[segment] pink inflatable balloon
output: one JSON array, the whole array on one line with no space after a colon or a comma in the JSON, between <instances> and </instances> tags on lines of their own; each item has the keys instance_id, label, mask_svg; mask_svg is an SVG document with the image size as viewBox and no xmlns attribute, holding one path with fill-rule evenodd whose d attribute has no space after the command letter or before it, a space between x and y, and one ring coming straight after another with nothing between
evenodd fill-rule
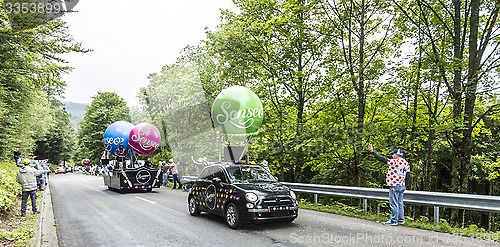
<instances>
[{"instance_id":1,"label":"pink inflatable balloon","mask_svg":"<svg viewBox=\"0 0 500 247\"><path fill-rule=\"evenodd\" d=\"M82 163L85 165L89 165L90 164L90 160L88 159L83 159Z\"/></svg>"},{"instance_id":2,"label":"pink inflatable balloon","mask_svg":"<svg viewBox=\"0 0 500 247\"><path fill-rule=\"evenodd\" d=\"M153 125L148 123L140 123L134 127L131 131L129 135L129 146L137 152L141 154L150 154L154 152L159 146L161 141L161 137L160 133L157 128Z\"/></svg>"}]
</instances>

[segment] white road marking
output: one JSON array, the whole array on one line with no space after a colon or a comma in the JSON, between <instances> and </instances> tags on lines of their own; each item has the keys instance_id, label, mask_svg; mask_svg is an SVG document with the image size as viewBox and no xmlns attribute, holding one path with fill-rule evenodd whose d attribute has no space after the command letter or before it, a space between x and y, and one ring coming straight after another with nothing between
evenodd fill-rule
<instances>
[{"instance_id":1,"label":"white road marking","mask_svg":"<svg viewBox=\"0 0 500 247\"><path fill-rule=\"evenodd\" d=\"M140 197L136 196L136 198L150 203L155 204L157 203L154 201L153 201Z\"/></svg>"}]
</instances>

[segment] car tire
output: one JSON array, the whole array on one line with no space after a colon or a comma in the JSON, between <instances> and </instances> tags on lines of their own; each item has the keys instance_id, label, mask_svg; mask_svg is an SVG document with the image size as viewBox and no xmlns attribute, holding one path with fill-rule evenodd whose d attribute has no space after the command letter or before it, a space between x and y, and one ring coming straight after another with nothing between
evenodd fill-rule
<instances>
[{"instance_id":1,"label":"car tire","mask_svg":"<svg viewBox=\"0 0 500 247\"><path fill-rule=\"evenodd\" d=\"M198 208L196 204L196 201L194 197L190 197L188 202L188 206L189 212L191 216L196 216L200 214L200 210Z\"/></svg>"},{"instance_id":2,"label":"car tire","mask_svg":"<svg viewBox=\"0 0 500 247\"><path fill-rule=\"evenodd\" d=\"M296 218L289 218L291 219L287 219L282 222L288 223L292 223Z\"/></svg>"},{"instance_id":3,"label":"car tire","mask_svg":"<svg viewBox=\"0 0 500 247\"><path fill-rule=\"evenodd\" d=\"M226 208L225 213L226 222L230 228L237 229L242 225L242 222L239 216L239 213L237 208L234 203L229 203Z\"/></svg>"}]
</instances>

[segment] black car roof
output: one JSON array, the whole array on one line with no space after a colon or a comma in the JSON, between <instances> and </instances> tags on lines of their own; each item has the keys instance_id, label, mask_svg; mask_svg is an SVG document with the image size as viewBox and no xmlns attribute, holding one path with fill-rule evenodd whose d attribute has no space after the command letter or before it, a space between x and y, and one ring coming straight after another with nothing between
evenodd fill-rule
<instances>
[{"instance_id":1,"label":"black car roof","mask_svg":"<svg viewBox=\"0 0 500 247\"><path fill-rule=\"evenodd\" d=\"M260 167L259 165L251 164L236 163L230 162L222 162L220 163L216 163L206 166L206 168L216 166L221 166L225 168L229 167L238 166L247 166Z\"/></svg>"}]
</instances>

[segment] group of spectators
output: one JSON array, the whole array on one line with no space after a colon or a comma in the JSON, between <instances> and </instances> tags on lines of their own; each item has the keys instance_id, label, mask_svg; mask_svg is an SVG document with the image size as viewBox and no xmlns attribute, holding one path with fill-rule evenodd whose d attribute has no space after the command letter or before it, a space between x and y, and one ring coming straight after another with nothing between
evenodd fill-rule
<instances>
[{"instance_id":1,"label":"group of spectators","mask_svg":"<svg viewBox=\"0 0 500 247\"><path fill-rule=\"evenodd\" d=\"M16 181L21 185L22 189L21 217L22 216L26 215L27 203L28 198L30 198L32 203L32 209L34 215L38 213L36 201L37 199L37 189L44 190L46 182L46 175L50 170L45 166L41 166L35 163L33 167L30 166L30 160L25 159L21 162L24 166L19 169L16 176Z\"/></svg>"},{"instance_id":2,"label":"group of spectators","mask_svg":"<svg viewBox=\"0 0 500 247\"><path fill-rule=\"evenodd\" d=\"M27 164L24 163L28 162L28 165L32 168L43 171L44 172L40 174L35 177L38 191L39 190L44 191L46 184L47 184L48 174L50 170L46 164L41 164L38 162L33 162L27 159L22 159L21 154L17 148L16 148L13 154L14 154L14 158L16 163L16 166L25 168L22 166Z\"/></svg>"},{"instance_id":3,"label":"group of spectators","mask_svg":"<svg viewBox=\"0 0 500 247\"><path fill-rule=\"evenodd\" d=\"M109 169L106 165L102 166L96 165L87 165L89 166L85 166L82 168L82 172L87 175L95 176L99 176L105 174L109 171Z\"/></svg>"},{"instance_id":4,"label":"group of spectators","mask_svg":"<svg viewBox=\"0 0 500 247\"><path fill-rule=\"evenodd\" d=\"M42 191L44 191L45 187L46 186L50 170L47 165L43 164L35 163L33 167L34 168L38 170L43 170L44 172L36 177L37 185L38 189Z\"/></svg>"}]
</instances>

